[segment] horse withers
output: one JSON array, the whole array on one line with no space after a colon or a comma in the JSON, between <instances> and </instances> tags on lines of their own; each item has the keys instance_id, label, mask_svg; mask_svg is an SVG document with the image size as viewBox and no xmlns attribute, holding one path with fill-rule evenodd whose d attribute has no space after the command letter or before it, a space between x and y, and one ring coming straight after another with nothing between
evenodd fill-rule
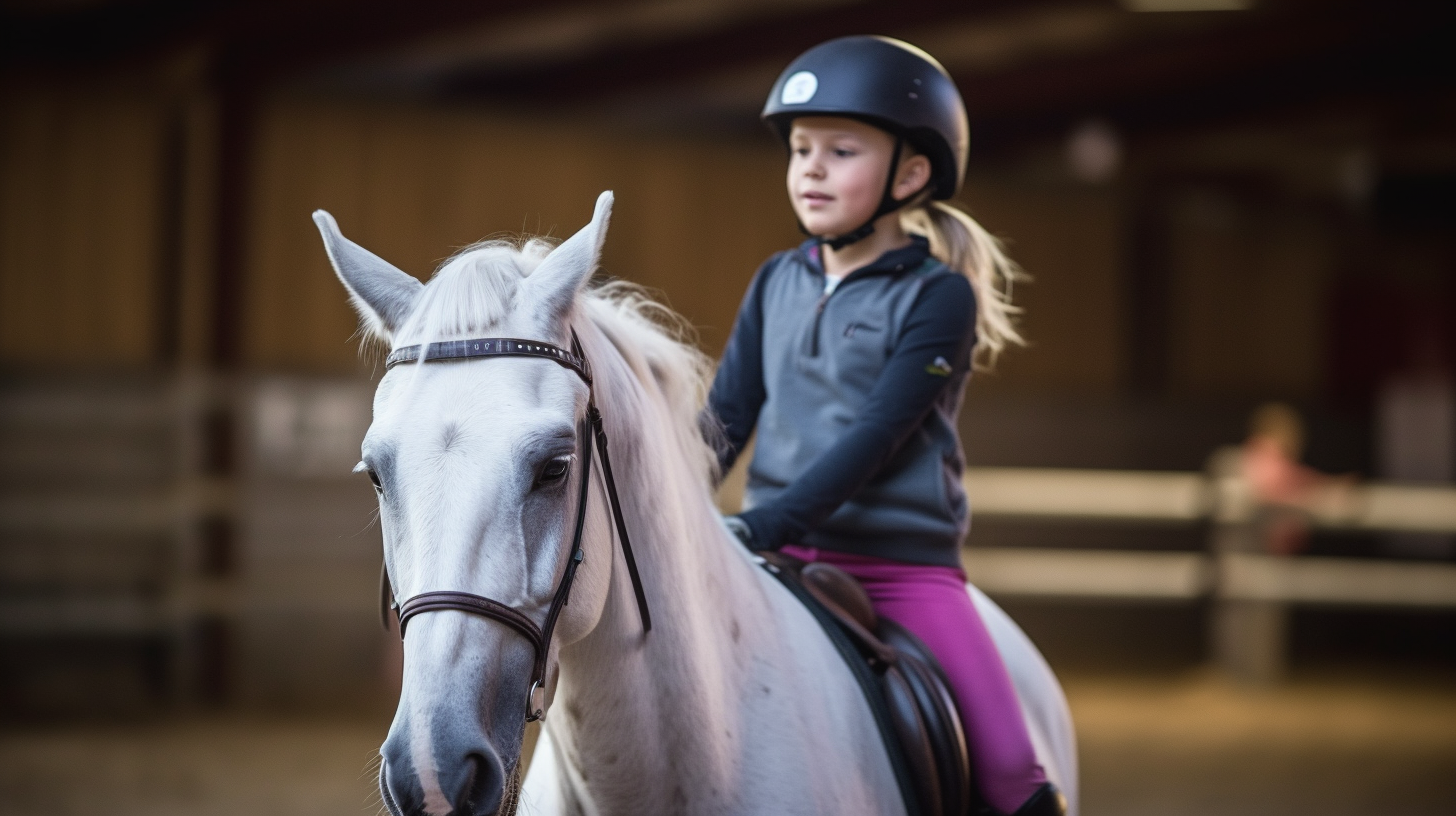
<instances>
[{"instance_id":1,"label":"horse withers","mask_svg":"<svg viewBox=\"0 0 1456 816\"><path fill-rule=\"evenodd\" d=\"M426 285L344 238L327 212L314 214L331 259L369 336L393 349L483 338L508 338L565 351L576 337L590 373L585 377L548 355L467 356L429 363L428 352L389 368L379 384L361 461L378 494L390 586L400 600L439 592L486 599L523 616L515 623L447 604L408 620L400 704L381 751L380 791L391 814L533 813L892 814L906 810L870 709L840 655L802 604L759 568L723 526L712 497L714 459L696 424L712 363L674 330L675 317L633 287L616 282L588 288L606 231L613 196L602 194L590 224L555 248L543 241L476 244L447 261ZM985 597L971 590L1015 681L1040 760L1076 812L1075 747L1067 708L1054 678L1024 634ZM611 452L622 525L629 533L653 627L646 631L608 499L601 455L588 466L592 409L598 409ZM538 708L546 716L525 783L520 774L525 722ZM546 629L538 689L538 645L527 632ZM568 602L552 604L572 572ZM546 621L557 606L554 633Z\"/></svg>"}]
</instances>

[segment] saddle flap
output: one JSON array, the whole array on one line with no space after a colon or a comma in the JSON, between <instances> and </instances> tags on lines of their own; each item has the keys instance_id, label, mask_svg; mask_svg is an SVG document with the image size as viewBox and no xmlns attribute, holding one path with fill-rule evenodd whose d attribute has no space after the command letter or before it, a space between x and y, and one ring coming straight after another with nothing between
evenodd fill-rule
<instances>
[{"instance_id":1,"label":"saddle flap","mask_svg":"<svg viewBox=\"0 0 1456 816\"><path fill-rule=\"evenodd\" d=\"M902 666L880 675L880 687L890 713L890 721L909 770L921 816L959 816L958 812L947 809L943 793L945 785L935 753L936 747L932 732L923 714L913 680L907 675Z\"/></svg>"},{"instance_id":2,"label":"saddle flap","mask_svg":"<svg viewBox=\"0 0 1456 816\"><path fill-rule=\"evenodd\" d=\"M922 785L935 785L936 794L928 799L939 802L940 814L962 814L967 812L976 794L970 768L970 757L958 709L950 692L949 683L934 656L920 639L892 619L881 618L876 632L881 639L898 653L899 659L895 667L914 699L914 705L928 749L927 753L933 764L933 772L916 770ZM917 751L907 750L914 765Z\"/></svg>"},{"instance_id":3,"label":"saddle flap","mask_svg":"<svg viewBox=\"0 0 1456 816\"><path fill-rule=\"evenodd\" d=\"M809 563L779 552L766 551L759 554L766 564L783 580L789 581L806 592L823 609L830 613L839 627L850 639L860 654L867 658L876 672L882 672L897 659L894 650L882 642L874 633L876 618L867 595L857 580L836 566L820 563Z\"/></svg>"},{"instance_id":4,"label":"saddle flap","mask_svg":"<svg viewBox=\"0 0 1456 816\"><path fill-rule=\"evenodd\" d=\"M868 628L862 624L859 618L848 611L817 585L807 580L803 580L802 584L812 597L832 614L837 622L854 641L862 654L870 661L871 667L881 673L898 661L897 653ZM805 577L801 574L801 580Z\"/></svg>"}]
</instances>

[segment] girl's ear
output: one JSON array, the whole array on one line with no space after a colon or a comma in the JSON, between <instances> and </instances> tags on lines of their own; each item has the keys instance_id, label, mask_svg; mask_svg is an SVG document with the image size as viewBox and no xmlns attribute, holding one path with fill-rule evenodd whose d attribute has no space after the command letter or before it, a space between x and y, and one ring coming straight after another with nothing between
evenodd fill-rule
<instances>
[{"instance_id":1,"label":"girl's ear","mask_svg":"<svg viewBox=\"0 0 1456 816\"><path fill-rule=\"evenodd\" d=\"M614 197L612 191L604 191L597 200L592 221L577 233L555 248L525 280L524 285L531 299L541 305L542 311L553 320L559 320L568 313L578 293L596 270L610 217Z\"/></svg>"},{"instance_id":2,"label":"girl's ear","mask_svg":"<svg viewBox=\"0 0 1456 816\"><path fill-rule=\"evenodd\" d=\"M926 156L917 154L908 158L901 163L892 196L899 201L916 194L927 185L931 177L931 165L929 160Z\"/></svg>"},{"instance_id":3,"label":"girl's ear","mask_svg":"<svg viewBox=\"0 0 1456 816\"><path fill-rule=\"evenodd\" d=\"M360 317L365 330L387 342L411 313L424 284L343 236L334 218L323 209L313 212L313 219L321 234L328 255L337 275L349 293L351 303Z\"/></svg>"}]
</instances>

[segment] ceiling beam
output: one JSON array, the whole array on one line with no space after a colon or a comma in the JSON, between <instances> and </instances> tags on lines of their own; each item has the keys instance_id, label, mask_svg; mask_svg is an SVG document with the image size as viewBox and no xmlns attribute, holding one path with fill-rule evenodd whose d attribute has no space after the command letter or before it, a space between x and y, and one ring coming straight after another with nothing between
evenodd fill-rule
<instances>
[{"instance_id":1,"label":"ceiling beam","mask_svg":"<svg viewBox=\"0 0 1456 816\"><path fill-rule=\"evenodd\" d=\"M589 4L593 6L625 4L628 0L321 0L305 20L286 25L252 25L244 36L227 37L218 57L218 69L222 82L274 83L313 69L364 59L446 32L484 25L494 20L546 17L559 10Z\"/></svg>"},{"instance_id":2,"label":"ceiling beam","mask_svg":"<svg viewBox=\"0 0 1456 816\"><path fill-rule=\"evenodd\" d=\"M813 7L789 13L765 14L708 31L654 43L628 43L595 51L571 59L517 66L502 70L497 66L459 69L441 83L446 95L552 105L579 103L620 91L672 84L681 85L710 74L772 59L785 62L812 45L839 36L870 33L893 33L910 25L922 27L950 17L965 18L1046 5L1048 0L905 0L878 2Z\"/></svg>"},{"instance_id":3,"label":"ceiling beam","mask_svg":"<svg viewBox=\"0 0 1456 816\"><path fill-rule=\"evenodd\" d=\"M1268 0L1253 11L1221 15L1216 25L1143 38L1088 55L1044 59L1002 72L955 71L983 146L1004 138L1063 129L1071 120L1102 115L1132 128L1192 124L1323 95L1352 93L1450 75L1449 67L1416 66L1413 61L1446 52L1430 39L1453 28L1447 6L1410 0ZM709 31L649 44L629 43L562 60L523 65L463 68L440 81L447 95L546 107L567 106L654 87L691 85L693 80L775 60L785 63L806 47L835 36L874 30L893 34L911 25L972 24L978 19L1057 6L1038 0L989 0L973 4L943 0L907 0L899 3L871 2L759 17Z\"/></svg>"},{"instance_id":4,"label":"ceiling beam","mask_svg":"<svg viewBox=\"0 0 1456 816\"><path fill-rule=\"evenodd\" d=\"M957 75L978 130L1006 138L1064 126L1080 118L1101 115L1129 129L1177 128L1282 110L1328 98L1415 91L1456 80L1456 61L1448 43L1456 16L1456 8L1433 4L1387 0L1304 6L1234 27L1157 40L1135 48L1124 48L1080 58L1050 60L1005 73Z\"/></svg>"},{"instance_id":5,"label":"ceiling beam","mask_svg":"<svg viewBox=\"0 0 1456 816\"><path fill-rule=\"evenodd\" d=\"M87 67L161 49L194 36L216 19L231 12L238 4L238 0L216 0L209 2L182 0L138 0L134 2L111 2L79 8L64 8L59 11L0 11L0 65L41 64L70 67Z\"/></svg>"},{"instance_id":6,"label":"ceiling beam","mask_svg":"<svg viewBox=\"0 0 1456 816\"><path fill-rule=\"evenodd\" d=\"M193 43L208 45L219 83L260 88L318 67L364 58L437 34L498 19L543 16L571 6L621 4L628 0L210 0L135 0L57 12L35 13L0 12L0 66L43 65L74 69L98 68L125 61L141 61Z\"/></svg>"}]
</instances>

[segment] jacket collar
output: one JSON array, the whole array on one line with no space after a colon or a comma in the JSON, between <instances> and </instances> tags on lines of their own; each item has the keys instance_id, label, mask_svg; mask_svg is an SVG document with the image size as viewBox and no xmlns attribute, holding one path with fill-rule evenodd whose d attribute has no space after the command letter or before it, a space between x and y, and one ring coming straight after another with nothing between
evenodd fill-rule
<instances>
[{"instance_id":1,"label":"jacket collar","mask_svg":"<svg viewBox=\"0 0 1456 816\"><path fill-rule=\"evenodd\" d=\"M923 235L909 234L910 242L907 246L885 252L869 264L855 270L846 276L846 280L877 274L898 274L919 268L930 255L928 241ZM798 249L798 253L811 273L821 276L825 275L822 264L822 247L817 239L811 238L802 243Z\"/></svg>"}]
</instances>

